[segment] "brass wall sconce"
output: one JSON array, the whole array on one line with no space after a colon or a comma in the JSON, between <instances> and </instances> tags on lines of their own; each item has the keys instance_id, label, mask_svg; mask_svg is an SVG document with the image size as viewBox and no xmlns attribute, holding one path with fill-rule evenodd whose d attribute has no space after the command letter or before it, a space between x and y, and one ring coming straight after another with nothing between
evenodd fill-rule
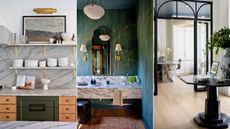
<instances>
[{"instance_id":1,"label":"brass wall sconce","mask_svg":"<svg viewBox=\"0 0 230 129\"><path fill-rule=\"evenodd\" d=\"M57 9L53 8L34 8L33 11L34 12L38 14L52 14L57 12Z\"/></svg>"},{"instance_id":2,"label":"brass wall sconce","mask_svg":"<svg viewBox=\"0 0 230 129\"><path fill-rule=\"evenodd\" d=\"M115 51L115 61L120 61L121 60L121 56L122 48L120 44L116 44Z\"/></svg>"},{"instance_id":3,"label":"brass wall sconce","mask_svg":"<svg viewBox=\"0 0 230 129\"><path fill-rule=\"evenodd\" d=\"M80 51L82 56L82 60L86 61L87 60L87 56L85 54L87 51L86 45L85 44L81 44Z\"/></svg>"}]
</instances>

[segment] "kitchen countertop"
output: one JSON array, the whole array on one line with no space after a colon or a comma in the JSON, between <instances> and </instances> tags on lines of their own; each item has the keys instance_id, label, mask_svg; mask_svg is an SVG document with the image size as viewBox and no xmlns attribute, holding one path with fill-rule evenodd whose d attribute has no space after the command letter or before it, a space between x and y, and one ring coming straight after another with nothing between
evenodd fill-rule
<instances>
[{"instance_id":1,"label":"kitchen countertop","mask_svg":"<svg viewBox=\"0 0 230 129\"><path fill-rule=\"evenodd\" d=\"M114 88L140 88L142 87L138 84L131 85L131 84L126 85L124 84L112 84L106 85L108 84L94 85L89 84L86 86L81 86L77 85L77 88L109 88L107 89Z\"/></svg>"},{"instance_id":2,"label":"kitchen countertop","mask_svg":"<svg viewBox=\"0 0 230 129\"><path fill-rule=\"evenodd\" d=\"M0 121L0 129L77 129L77 122L50 122L46 121L42 122L34 121L11 121L5 122L7 121Z\"/></svg>"},{"instance_id":3,"label":"kitchen countertop","mask_svg":"<svg viewBox=\"0 0 230 129\"><path fill-rule=\"evenodd\" d=\"M50 89L46 90L40 89L26 90L18 89L14 90L10 89L4 89L0 90L0 96L77 96L77 92L76 88L72 88L74 89Z\"/></svg>"}]
</instances>

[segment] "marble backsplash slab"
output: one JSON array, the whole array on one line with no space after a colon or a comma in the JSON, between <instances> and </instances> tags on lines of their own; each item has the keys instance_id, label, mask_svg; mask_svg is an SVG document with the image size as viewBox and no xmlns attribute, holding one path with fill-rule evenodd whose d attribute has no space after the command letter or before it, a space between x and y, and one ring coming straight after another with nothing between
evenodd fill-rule
<instances>
[{"instance_id":1,"label":"marble backsplash slab","mask_svg":"<svg viewBox=\"0 0 230 129\"><path fill-rule=\"evenodd\" d=\"M78 82L76 83L81 82L85 82L89 84L90 84L92 78L94 80L95 78L96 82L101 82L99 83L105 84L107 80L108 82L109 80L110 84L119 84L124 85L126 82L126 76L77 76L76 81Z\"/></svg>"},{"instance_id":2,"label":"marble backsplash slab","mask_svg":"<svg viewBox=\"0 0 230 129\"><path fill-rule=\"evenodd\" d=\"M13 33L4 26L2 25L0 25L0 44L8 44L12 43L12 39Z\"/></svg>"},{"instance_id":3,"label":"marble backsplash slab","mask_svg":"<svg viewBox=\"0 0 230 129\"><path fill-rule=\"evenodd\" d=\"M13 60L18 59L24 59L22 60L28 59L45 60L50 57L58 58L59 57L68 57L70 61L71 60L75 60L75 56L73 52L73 48L68 46L54 47L46 47L46 52L44 52L44 47L31 47L33 46L25 47L17 47L17 55L15 52L15 48L13 47L9 47L6 45L2 45L5 44L10 44L9 36L12 36L12 33L6 28L2 26L0 26L0 77L0 85L5 85L8 87L14 86L16 83L16 74L15 70L11 69L8 67L12 67L13 61ZM51 83L49 84L49 88L75 88L76 86L76 78L73 74L73 70L69 69L70 70L63 70L57 69L59 70L47 70L46 74L47 78L51 80ZM20 75L26 75L35 76L36 78L36 82L35 88L42 88L41 79L42 78L44 78L44 70L17 70L17 74Z\"/></svg>"},{"instance_id":4,"label":"marble backsplash slab","mask_svg":"<svg viewBox=\"0 0 230 129\"><path fill-rule=\"evenodd\" d=\"M7 47L0 47L0 65L1 63L0 70L0 85L12 86L15 85L16 79L16 75L15 70L10 69L8 68L12 66L13 60L18 59L28 59L45 60L49 57L56 57L54 58L61 57L68 57L69 59L73 59L72 48L68 47L51 47L47 48L47 55L45 56L44 54L43 47L21 47L17 48L18 50L18 55L15 55L14 50L13 48ZM69 69L70 70L47 70L47 78L52 80L51 81L50 85L49 83L49 88L72 88L76 86L76 80L74 75L73 77L73 70ZM17 70L18 75L26 75L35 76L36 78L36 84L35 88L42 88L42 85L40 81L41 78L44 78L44 70Z\"/></svg>"}]
</instances>

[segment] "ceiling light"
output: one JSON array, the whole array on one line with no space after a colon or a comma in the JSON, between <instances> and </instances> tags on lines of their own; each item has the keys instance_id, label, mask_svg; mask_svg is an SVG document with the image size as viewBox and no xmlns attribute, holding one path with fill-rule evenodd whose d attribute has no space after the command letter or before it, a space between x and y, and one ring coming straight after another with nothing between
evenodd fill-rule
<instances>
[{"instance_id":1,"label":"ceiling light","mask_svg":"<svg viewBox=\"0 0 230 129\"><path fill-rule=\"evenodd\" d=\"M97 20L103 17L105 13L105 11L103 7L102 6L102 1L100 0L101 5L97 4L96 5L96 0L93 0L92 3L87 2L87 3L83 10L86 16L87 15L90 19Z\"/></svg>"},{"instance_id":2,"label":"ceiling light","mask_svg":"<svg viewBox=\"0 0 230 129\"><path fill-rule=\"evenodd\" d=\"M108 41L110 38L110 36L106 34L103 34L98 37L103 41Z\"/></svg>"}]
</instances>

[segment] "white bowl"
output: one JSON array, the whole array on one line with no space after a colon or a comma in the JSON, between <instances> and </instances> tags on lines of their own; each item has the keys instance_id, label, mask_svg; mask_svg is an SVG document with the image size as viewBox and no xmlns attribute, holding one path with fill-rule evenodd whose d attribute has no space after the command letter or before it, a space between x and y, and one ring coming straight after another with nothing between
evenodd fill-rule
<instances>
[{"instance_id":1,"label":"white bowl","mask_svg":"<svg viewBox=\"0 0 230 129\"><path fill-rule=\"evenodd\" d=\"M38 67L38 60L25 60L25 67Z\"/></svg>"},{"instance_id":2,"label":"white bowl","mask_svg":"<svg viewBox=\"0 0 230 129\"><path fill-rule=\"evenodd\" d=\"M73 33L62 33L61 35L62 39L66 42L67 41L72 41L73 35Z\"/></svg>"},{"instance_id":3,"label":"white bowl","mask_svg":"<svg viewBox=\"0 0 230 129\"><path fill-rule=\"evenodd\" d=\"M50 83L51 81L51 80L43 78L44 79L41 79L42 84L45 84L46 85Z\"/></svg>"},{"instance_id":4,"label":"white bowl","mask_svg":"<svg viewBox=\"0 0 230 129\"><path fill-rule=\"evenodd\" d=\"M69 65L69 61L67 57L63 58L58 58L58 66L63 67L67 67Z\"/></svg>"},{"instance_id":5,"label":"white bowl","mask_svg":"<svg viewBox=\"0 0 230 129\"><path fill-rule=\"evenodd\" d=\"M47 65L50 67L56 67L57 65L57 58L47 58Z\"/></svg>"},{"instance_id":6,"label":"white bowl","mask_svg":"<svg viewBox=\"0 0 230 129\"><path fill-rule=\"evenodd\" d=\"M23 67L23 60L21 59L16 59L18 60L14 60L13 63L13 67Z\"/></svg>"}]
</instances>

